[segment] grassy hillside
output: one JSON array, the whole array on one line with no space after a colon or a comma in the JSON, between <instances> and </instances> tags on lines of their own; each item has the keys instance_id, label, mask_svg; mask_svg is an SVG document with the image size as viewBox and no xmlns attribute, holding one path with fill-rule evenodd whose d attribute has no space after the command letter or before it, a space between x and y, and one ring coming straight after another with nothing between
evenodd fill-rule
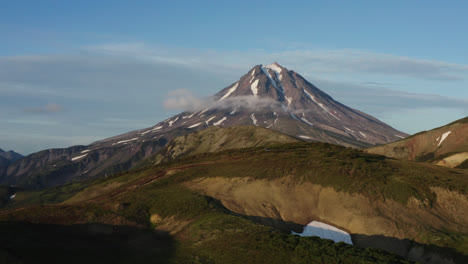
<instances>
[{"instance_id":1,"label":"grassy hillside","mask_svg":"<svg viewBox=\"0 0 468 264\"><path fill-rule=\"evenodd\" d=\"M85 261L111 263L145 263L149 261L160 263L398 263L411 263L397 256L373 249L362 249L341 243L336 244L331 241L314 238L302 238L286 234L248 220L227 210L217 200L198 194L167 178L149 181L145 177L129 182L126 186L97 197L85 203L60 205L35 206L24 209L2 212L0 216L4 221L0 225L2 235L0 239L1 247L7 249L3 254L6 258L27 263L51 261L50 256L54 254L54 262L81 263ZM148 232L151 228L157 232Z\"/></svg>"},{"instance_id":2,"label":"grassy hillside","mask_svg":"<svg viewBox=\"0 0 468 264\"><path fill-rule=\"evenodd\" d=\"M37 204L30 207L6 210L0 213L0 217L3 221L61 225L84 225L95 223L113 226L130 226L138 228L151 228L169 235L174 241L174 255L169 259L176 263L303 263L403 263L400 258L374 250L364 249L312 238L301 238L289 235L290 230L301 231L299 226L316 219L352 233L354 244L363 247L375 247L395 252L405 257L427 263L452 260L456 263L465 263L468 252L468 173L463 170L451 169L425 164L398 161L352 149L321 143L292 143L272 146L228 150L216 153L201 153L158 165L152 165L96 181L65 186L40 192L24 194L18 193L18 199L9 207Z\"/></svg>"},{"instance_id":3,"label":"grassy hillside","mask_svg":"<svg viewBox=\"0 0 468 264\"><path fill-rule=\"evenodd\" d=\"M453 122L447 125L428 131L421 132L402 140L388 144L366 149L367 152L407 160L432 163L442 166L453 168L465 168L467 163L463 163L468 160L468 117Z\"/></svg>"},{"instance_id":4,"label":"grassy hillside","mask_svg":"<svg viewBox=\"0 0 468 264\"><path fill-rule=\"evenodd\" d=\"M204 130L194 133L175 138L161 151L149 160L156 164L158 163L171 161L182 157L202 153L217 152L225 150L261 146L267 146L275 144L298 142L298 140L282 133L261 127L249 126L240 126L224 128L213 126Z\"/></svg>"}]
</instances>

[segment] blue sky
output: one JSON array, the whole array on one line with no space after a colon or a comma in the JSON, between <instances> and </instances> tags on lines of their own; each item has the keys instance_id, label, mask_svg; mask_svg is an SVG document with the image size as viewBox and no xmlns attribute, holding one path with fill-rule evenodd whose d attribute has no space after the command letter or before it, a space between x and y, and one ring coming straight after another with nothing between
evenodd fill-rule
<instances>
[{"instance_id":1,"label":"blue sky","mask_svg":"<svg viewBox=\"0 0 468 264\"><path fill-rule=\"evenodd\" d=\"M463 1L214 1L2 1L0 14L0 148L13 149L25 154L48 148L84 144L125 132L150 126L180 111L162 107L171 90L186 89L199 96L208 96L234 82L256 64L268 64L274 61L301 74L340 102L368 113L407 133L430 129L468 115L468 19L466 15L468 4Z\"/></svg>"}]
</instances>

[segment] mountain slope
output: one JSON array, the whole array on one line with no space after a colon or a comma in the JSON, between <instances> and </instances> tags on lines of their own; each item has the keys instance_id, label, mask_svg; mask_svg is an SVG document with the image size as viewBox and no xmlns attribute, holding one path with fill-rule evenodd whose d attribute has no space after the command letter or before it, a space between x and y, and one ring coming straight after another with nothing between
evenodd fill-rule
<instances>
[{"instance_id":1,"label":"mountain slope","mask_svg":"<svg viewBox=\"0 0 468 264\"><path fill-rule=\"evenodd\" d=\"M17 160L21 159L23 157L22 155L11 150L6 152L4 150L0 149L0 175L2 175L8 166Z\"/></svg>"},{"instance_id":2,"label":"mountain slope","mask_svg":"<svg viewBox=\"0 0 468 264\"><path fill-rule=\"evenodd\" d=\"M54 201L61 204L6 211L0 214L2 220L57 224L66 223L140 224L153 227L157 230L168 232L182 243L187 243L198 252L210 252L221 263L224 250L242 255L240 248L263 248L262 243L279 243L284 246L275 249L294 248L300 242L285 238L290 244L281 244L283 239L271 237L263 241L256 231L265 230L240 219L244 218L286 232L301 232L301 227L313 220L328 224L350 233L354 244L360 247L377 247L423 263L466 263L468 252L468 185L466 181L468 172L424 164L401 161L364 153L358 150L321 143L306 143L302 142L265 147L234 149L216 153L202 153L155 166L149 166L96 181L86 186L74 189L69 185L40 192L31 202L35 203L57 197ZM19 192L9 207L26 201L33 194ZM290 263L291 259L283 259L275 253L270 253L284 263ZM326 248L319 250L303 249L307 252L328 252ZM329 259L324 263L332 263L341 253ZM219 201L224 215L218 215ZM231 249L223 241L235 244ZM66 197L60 195L68 189ZM342 248L341 244L334 244L336 248ZM252 241L262 242L253 246ZM185 239L196 238L192 242ZM290 257L292 252L284 253Z\"/></svg>"},{"instance_id":3,"label":"mountain slope","mask_svg":"<svg viewBox=\"0 0 468 264\"><path fill-rule=\"evenodd\" d=\"M449 124L432 130L419 133L402 140L388 144L374 147L366 149L367 152L406 160L428 162L439 165L452 168L456 167L463 168L468 168L468 117L453 122Z\"/></svg>"},{"instance_id":4,"label":"mountain slope","mask_svg":"<svg viewBox=\"0 0 468 264\"><path fill-rule=\"evenodd\" d=\"M12 162L13 162L23 157L22 155L16 152L11 150L6 152L0 149L0 157L2 157L11 161Z\"/></svg>"},{"instance_id":5,"label":"mountain slope","mask_svg":"<svg viewBox=\"0 0 468 264\"><path fill-rule=\"evenodd\" d=\"M351 147L367 147L373 144L388 143L407 135L398 131L370 116L341 104L308 82L300 75L275 63L267 66L257 65L235 83L219 92L212 98L203 104L203 108L179 114L146 129L138 130L99 141L87 146L74 146L69 148L47 150L32 154L12 164L0 172L0 184L15 185L31 188L41 188L58 185L72 181L101 177L120 171L129 169L159 151L174 138L204 129L211 126L229 127L243 125L253 125L272 129L303 140L326 142Z\"/></svg>"},{"instance_id":6,"label":"mountain slope","mask_svg":"<svg viewBox=\"0 0 468 264\"><path fill-rule=\"evenodd\" d=\"M275 131L259 127L249 126L240 126L225 128L214 126L198 132L175 138L162 150L153 158L150 158L149 161L155 164L171 161L182 157L202 153L218 152L226 150L259 146L268 146L283 143L289 143L298 142L298 140Z\"/></svg>"}]
</instances>

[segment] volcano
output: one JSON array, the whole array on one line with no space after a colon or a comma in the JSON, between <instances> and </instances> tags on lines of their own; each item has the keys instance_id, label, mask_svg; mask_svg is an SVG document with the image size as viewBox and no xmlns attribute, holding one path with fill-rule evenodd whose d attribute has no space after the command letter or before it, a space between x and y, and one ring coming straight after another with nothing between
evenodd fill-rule
<instances>
[{"instance_id":1,"label":"volcano","mask_svg":"<svg viewBox=\"0 0 468 264\"><path fill-rule=\"evenodd\" d=\"M405 133L398 131L388 125L369 115L341 104L309 82L300 75L275 63L266 66L258 65L253 68L236 82L217 93L205 108L192 112L184 112L160 123L142 133L160 133L176 128L198 129L212 125L226 127L241 125L251 125L260 126L278 131L305 140L326 142L351 147L362 147L368 145L388 143L406 137Z\"/></svg>"},{"instance_id":2,"label":"volcano","mask_svg":"<svg viewBox=\"0 0 468 264\"><path fill-rule=\"evenodd\" d=\"M219 92L202 104L200 108L180 113L149 128L134 131L99 141L86 146L74 146L63 149L50 149L31 154L0 170L0 184L18 185L35 188L42 188L90 178L101 177L134 167L141 161L158 152L170 141L176 137L205 129L211 126L229 127L244 125L259 126L280 132L302 140L325 142L350 147L361 148L391 142L406 137L406 134L397 130L369 115L341 104L309 82L299 74L276 63L268 65L258 65L254 67L234 83Z\"/></svg>"}]
</instances>

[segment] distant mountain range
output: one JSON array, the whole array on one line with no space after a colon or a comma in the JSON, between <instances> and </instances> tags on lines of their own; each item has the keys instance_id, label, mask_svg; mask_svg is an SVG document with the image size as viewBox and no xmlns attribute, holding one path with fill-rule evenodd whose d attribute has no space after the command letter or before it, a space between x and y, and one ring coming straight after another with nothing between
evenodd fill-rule
<instances>
[{"instance_id":1,"label":"distant mountain range","mask_svg":"<svg viewBox=\"0 0 468 264\"><path fill-rule=\"evenodd\" d=\"M23 157L22 155L11 150L9 151L4 151L4 150L0 148L0 173L2 169L2 168L6 167L15 161L20 159Z\"/></svg>"},{"instance_id":2,"label":"distant mountain range","mask_svg":"<svg viewBox=\"0 0 468 264\"><path fill-rule=\"evenodd\" d=\"M229 127L243 125L259 126L278 131L301 140L325 142L350 147L362 148L377 144L387 143L406 137L405 133L396 130L388 125L369 115L341 104L306 80L301 75L274 63L266 66L256 65L236 82L222 90L196 110L184 112L159 123L152 127L127 133L96 142L86 146L74 146L62 149L50 149L31 154L17 161L0 171L0 184L15 185L32 188L40 188L63 184L71 181L105 176L120 171L126 170L136 165L144 159L158 152L169 142L176 137L199 131L211 126Z\"/></svg>"},{"instance_id":3,"label":"distant mountain range","mask_svg":"<svg viewBox=\"0 0 468 264\"><path fill-rule=\"evenodd\" d=\"M424 131L402 140L388 144L374 147L366 149L367 152L405 160L427 162L442 166L453 168L459 168L468 169L468 116L441 127L428 131Z\"/></svg>"}]
</instances>

